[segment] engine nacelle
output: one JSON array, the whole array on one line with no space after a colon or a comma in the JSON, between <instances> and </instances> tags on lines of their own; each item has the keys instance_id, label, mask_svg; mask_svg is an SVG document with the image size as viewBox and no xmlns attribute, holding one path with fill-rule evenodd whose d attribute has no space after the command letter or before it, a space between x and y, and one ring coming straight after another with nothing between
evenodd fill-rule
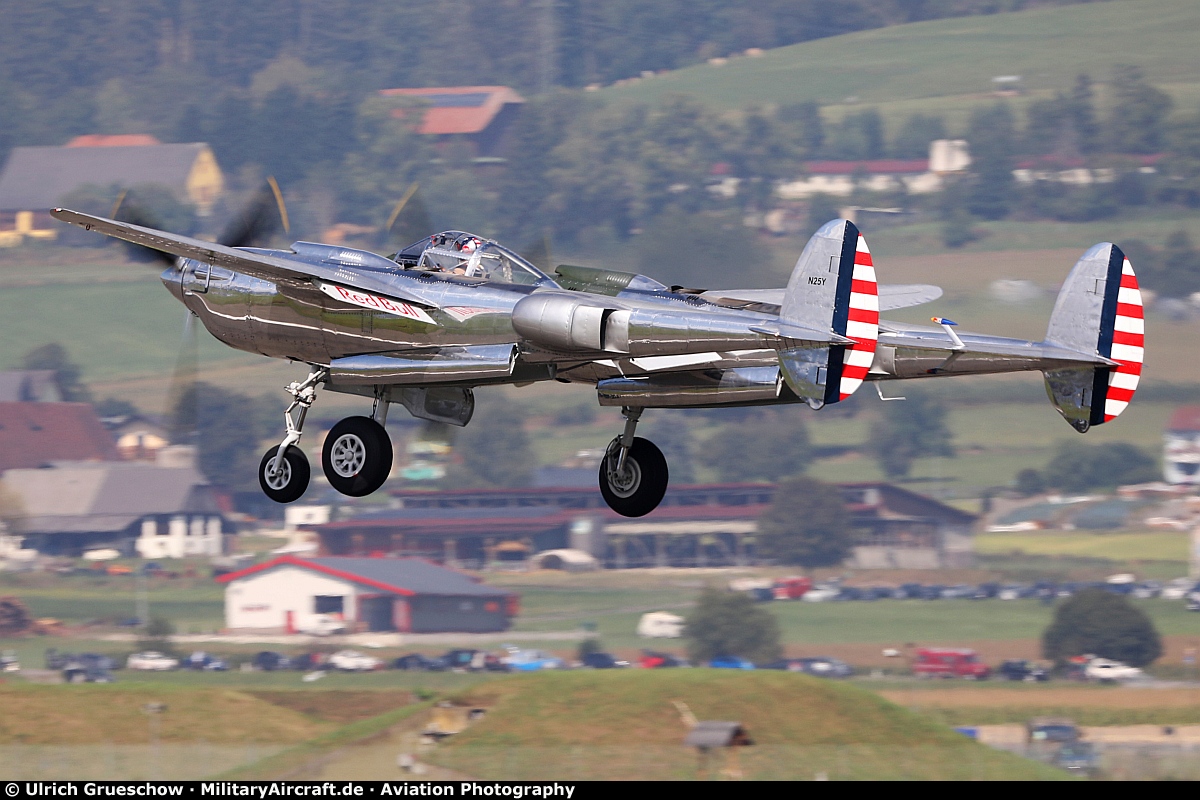
<instances>
[{"instance_id":1,"label":"engine nacelle","mask_svg":"<svg viewBox=\"0 0 1200 800\"><path fill-rule=\"evenodd\" d=\"M707 310L676 309L659 307L620 309L598 305L594 298L563 293L535 293L519 301L513 309L512 324L517 333L531 342L559 351L600 351L637 357L665 354L679 354L772 347L779 338L764 330L752 330L757 320L732 314L720 314Z\"/></svg>"},{"instance_id":2,"label":"engine nacelle","mask_svg":"<svg viewBox=\"0 0 1200 800\"><path fill-rule=\"evenodd\" d=\"M605 339L610 318L621 313L627 318L629 313L592 304L576 296L553 293L537 293L524 298L515 305L512 314L512 324L515 331L526 339L556 350L610 350Z\"/></svg>"}]
</instances>

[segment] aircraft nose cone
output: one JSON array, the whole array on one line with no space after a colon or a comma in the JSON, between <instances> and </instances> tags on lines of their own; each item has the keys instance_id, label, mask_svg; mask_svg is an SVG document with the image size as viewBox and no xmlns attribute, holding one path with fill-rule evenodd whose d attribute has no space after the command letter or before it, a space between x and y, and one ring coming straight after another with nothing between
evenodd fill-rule
<instances>
[{"instance_id":1,"label":"aircraft nose cone","mask_svg":"<svg viewBox=\"0 0 1200 800\"><path fill-rule=\"evenodd\" d=\"M170 293L179 301L183 303L183 297L181 281L182 277L182 270L177 264L169 267L161 273L160 278Z\"/></svg>"}]
</instances>

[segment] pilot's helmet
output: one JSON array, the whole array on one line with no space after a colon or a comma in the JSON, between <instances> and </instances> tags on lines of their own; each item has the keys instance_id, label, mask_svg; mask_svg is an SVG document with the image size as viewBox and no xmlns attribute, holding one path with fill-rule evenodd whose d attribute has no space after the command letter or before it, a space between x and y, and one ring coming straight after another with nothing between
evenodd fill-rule
<instances>
[{"instance_id":1,"label":"pilot's helmet","mask_svg":"<svg viewBox=\"0 0 1200 800\"><path fill-rule=\"evenodd\" d=\"M480 241L473 237L469 237L462 243L461 250L465 253L473 253L478 248Z\"/></svg>"}]
</instances>

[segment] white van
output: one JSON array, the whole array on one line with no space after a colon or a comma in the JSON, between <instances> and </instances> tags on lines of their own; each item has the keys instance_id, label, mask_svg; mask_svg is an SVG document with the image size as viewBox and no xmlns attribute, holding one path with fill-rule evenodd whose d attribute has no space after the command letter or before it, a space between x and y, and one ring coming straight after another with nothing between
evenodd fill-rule
<instances>
[{"instance_id":1,"label":"white van","mask_svg":"<svg viewBox=\"0 0 1200 800\"><path fill-rule=\"evenodd\" d=\"M637 636L644 638L680 638L683 634L683 630L685 622L684 618L678 615L667 612L648 612L641 617L637 627Z\"/></svg>"}]
</instances>

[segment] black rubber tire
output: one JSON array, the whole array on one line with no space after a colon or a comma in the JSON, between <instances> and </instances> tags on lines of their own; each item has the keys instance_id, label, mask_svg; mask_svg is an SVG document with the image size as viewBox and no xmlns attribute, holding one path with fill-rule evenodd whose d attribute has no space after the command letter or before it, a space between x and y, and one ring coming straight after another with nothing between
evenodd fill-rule
<instances>
[{"instance_id":1,"label":"black rubber tire","mask_svg":"<svg viewBox=\"0 0 1200 800\"><path fill-rule=\"evenodd\" d=\"M615 463L617 456L617 440L610 444L606 456L602 461L599 472L599 483L601 492L608 506L619 514L628 517L639 517L648 514L658 506L665 494L669 480L669 472L666 459L658 447L648 440L636 436L626 459L628 465L636 470L637 475L629 486L621 487L612 484L608 469L610 462Z\"/></svg>"},{"instance_id":2,"label":"black rubber tire","mask_svg":"<svg viewBox=\"0 0 1200 800\"><path fill-rule=\"evenodd\" d=\"M343 419L330 430L322 449L322 466L325 476L337 491L347 496L358 497L369 495L382 486L389 476L393 462L393 450L391 441L385 429L371 418L358 416Z\"/></svg>"},{"instance_id":3,"label":"black rubber tire","mask_svg":"<svg viewBox=\"0 0 1200 800\"><path fill-rule=\"evenodd\" d=\"M268 498L278 503L287 504L299 499L307 490L311 475L309 463L303 452L294 446L289 446L284 455L284 474L282 478L269 478L267 473L268 467L275 458L278 451L277 445L266 451L260 463L258 474L261 489Z\"/></svg>"}]
</instances>

